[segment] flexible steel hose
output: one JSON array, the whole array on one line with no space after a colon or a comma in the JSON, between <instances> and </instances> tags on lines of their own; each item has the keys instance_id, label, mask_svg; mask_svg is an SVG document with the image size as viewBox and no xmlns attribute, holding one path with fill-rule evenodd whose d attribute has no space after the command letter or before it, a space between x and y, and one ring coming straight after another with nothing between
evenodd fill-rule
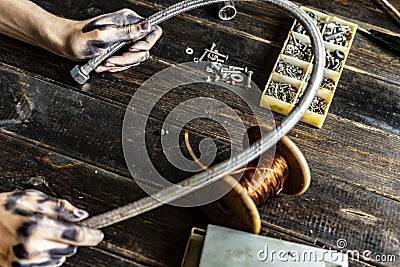
<instances>
[{"instance_id":1,"label":"flexible steel hose","mask_svg":"<svg viewBox=\"0 0 400 267\"><path fill-rule=\"evenodd\" d=\"M269 132L257 142L233 158L218 164L212 167L208 170L193 176L179 183L180 188L168 187L160 191L154 198L149 196L127 205L91 218L83 222L83 225L94 228L102 228L119 222L138 215L189 194L203 187L244 166L270 149L286 134L293 128L305 113L312 102L316 94L323 77L323 73L325 62L325 50L322 37L317 27L306 13L293 3L283 0L263 0L263 2L274 4L286 11L298 20L304 27L311 38L311 42L314 53L313 67L311 77L300 101L289 114L275 129ZM183 12L207 5L223 2L227 0L189 0L175 4L168 8L153 15L147 19L152 25L158 24ZM100 56L91 61L94 66L104 60L104 56ZM119 43L110 48L115 52L126 43ZM257 0L238 0L235 2L253 2Z\"/></svg>"}]
</instances>

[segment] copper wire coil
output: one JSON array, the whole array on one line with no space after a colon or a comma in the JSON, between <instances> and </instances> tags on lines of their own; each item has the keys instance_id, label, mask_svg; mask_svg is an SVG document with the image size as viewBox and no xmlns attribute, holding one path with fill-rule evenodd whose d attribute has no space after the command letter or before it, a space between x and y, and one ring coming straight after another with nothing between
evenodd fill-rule
<instances>
[{"instance_id":1,"label":"copper wire coil","mask_svg":"<svg viewBox=\"0 0 400 267\"><path fill-rule=\"evenodd\" d=\"M257 206L264 204L269 198L275 195L279 194L283 187L283 185L289 174L289 170L288 165L285 159L277 151L272 164L272 165L268 162L259 162L257 168L257 163L251 162L246 169L241 178L239 182L246 190L251 198ZM254 190L251 190L251 184L254 179L258 180L263 178L263 182ZM266 165L272 167L263 167Z\"/></svg>"},{"instance_id":2,"label":"copper wire coil","mask_svg":"<svg viewBox=\"0 0 400 267\"><path fill-rule=\"evenodd\" d=\"M289 174L289 167L284 157L276 151L272 163L270 157L264 157L258 158L251 162L244 168L238 170L230 175L241 175L239 182L247 192L249 196L257 206L264 204L271 197L278 194L282 189L285 181ZM194 153L189 141L188 131L186 131L184 136L185 138L185 143L190 155L197 164L204 169L209 169L201 163ZM251 133L249 134L250 143L252 139ZM255 191L251 189L256 185ZM257 183L260 179L262 182Z\"/></svg>"}]
</instances>

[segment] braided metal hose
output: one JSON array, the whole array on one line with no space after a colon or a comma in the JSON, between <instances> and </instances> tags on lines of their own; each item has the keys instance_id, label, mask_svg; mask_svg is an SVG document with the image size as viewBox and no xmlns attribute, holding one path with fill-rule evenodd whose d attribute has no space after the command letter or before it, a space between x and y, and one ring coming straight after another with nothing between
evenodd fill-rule
<instances>
[{"instance_id":1,"label":"braided metal hose","mask_svg":"<svg viewBox=\"0 0 400 267\"><path fill-rule=\"evenodd\" d=\"M233 158L227 160L212 167L208 170L193 176L177 184L180 188L172 187L168 187L160 191L153 197L149 196L127 205L91 218L83 222L83 225L94 228L102 228L119 222L138 215L167 203L171 202L210 184L236 170L244 166L270 149L286 134L293 128L305 113L316 95L318 89L323 77L323 73L325 62L325 50L322 37L317 27L306 13L293 3L283 0L261 0L264 2L274 4L286 11L294 17L303 25L311 39L314 55L312 74L304 93L299 102L288 115L274 130L270 131L255 143ZM183 12L207 5L223 2L227 0L188 0L176 4L151 16L147 20L153 25L158 24ZM94 68L111 54L105 54L91 60L85 66L89 64L89 68ZM120 43L112 46L109 50L113 53L126 43ZM237 0L237 2L253 2L257 0Z\"/></svg>"}]
</instances>

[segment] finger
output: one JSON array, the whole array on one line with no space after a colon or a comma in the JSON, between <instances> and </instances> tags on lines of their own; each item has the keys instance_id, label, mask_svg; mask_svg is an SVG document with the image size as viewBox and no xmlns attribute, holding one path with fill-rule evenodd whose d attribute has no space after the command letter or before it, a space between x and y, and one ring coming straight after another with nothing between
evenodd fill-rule
<instances>
[{"instance_id":1,"label":"finger","mask_svg":"<svg viewBox=\"0 0 400 267\"><path fill-rule=\"evenodd\" d=\"M148 59L150 55L148 50L143 52L128 52L124 53L120 56L117 56L111 57L105 61L104 65L100 66L96 69L96 72L102 72L107 71L114 72L122 70L125 70L121 68L130 67L135 66Z\"/></svg>"},{"instance_id":2,"label":"finger","mask_svg":"<svg viewBox=\"0 0 400 267\"><path fill-rule=\"evenodd\" d=\"M122 67L108 67L108 71L112 73L124 71L132 67L136 66L140 64L140 63L141 62L130 65Z\"/></svg>"},{"instance_id":3,"label":"finger","mask_svg":"<svg viewBox=\"0 0 400 267\"><path fill-rule=\"evenodd\" d=\"M113 44L117 42L128 41L136 41L142 38L148 34L151 28L148 21L143 21L136 24L132 24L124 26L118 26L112 25L102 30L97 30L87 33L88 45L101 49L108 48Z\"/></svg>"},{"instance_id":4,"label":"finger","mask_svg":"<svg viewBox=\"0 0 400 267\"><path fill-rule=\"evenodd\" d=\"M18 231L19 234L22 240L33 239L31 240L40 239L45 239L51 241L58 242L75 246L95 246L99 244L104 237L101 231L80 226L71 223L59 221L49 217L45 216L39 217L35 216L35 220L25 223Z\"/></svg>"},{"instance_id":5,"label":"finger","mask_svg":"<svg viewBox=\"0 0 400 267\"><path fill-rule=\"evenodd\" d=\"M77 247L71 245L59 243L38 238L30 238L27 242L18 244L12 247L12 252L13 250L14 256L18 259L25 259L46 258L54 258L69 257L77 253Z\"/></svg>"},{"instance_id":6,"label":"finger","mask_svg":"<svg viewBox=\"0 0 400 267\"><path fill-rule=\"evenodd\" d=\"M13 261L11 266L14 267L52 267L61 266L66 260L65 256L61 258L41 258L29 260L19 260Z\"/></svg>"},{"instance_id":7,"label":"finger","mask_svg":"<svg viewBox=\"0 0 400 267\"><path fill-rule=\"evenodd\" d=\"M68 201L49 196L39 191L35 190L26 190L24 191L14 192L9 195L4 206L8 210L13 210L13 213L18 215L25 216L30 216L36 213L44 214L51 217L74 222L79 221L83 219L89 217L87 212L77 208Z\"/></svg>"},{"instance_id":8,"label":"finger","mask_svg":"<svg viewBox=\"0 0 400 267\"><path fill-rule=\"evenodd\" d=\"M152 31L142 39L133 44L129 49L131 51L143 51L150 50L162 35L162 29L158 26L156 25L152 27Z\"/></svg>"},{"instance_id":9,"label":"finger","mask_svg":"<svg viewBox=\"0 0 400 267\"><path fill-rule=\"evenodd\" d=\"M83 27L82 32L85 33L98 29L100 30L110 25L117 25L121 26L124 25L135 24L143 20L143 17L142 17L135 12L129 9L123 9L116 12L103 15L102 15L98 17L87 21L87 24Z\"/></svg>"},{"instance_id":10,"label":"finger","mask_svg":"<svg viewBox=\"0 0 400 267\"><path fill-rule=\"evenodd\" d=\"M62 199L46 198L42 198L44 199L39 200L35 206L35 211L46 215L53 218L74 222L80 221L88 217L90 215L86 211L79 209L74 206L66 200Z\"/></svg>"},{"instance_id":11,"label":"finger","mask_svg":"<svg viewBox=\"0 0 400 267\"><path fill-rule=\"evenodd\" d=\"M117 56L111 57L105 61L105 64L108 64L109 66L113 65L117 66L122 67L142 62L148 59L150 55L148 50L143 52L126 52L121 55L122 56Z\"/></svg>"}]
</instances>

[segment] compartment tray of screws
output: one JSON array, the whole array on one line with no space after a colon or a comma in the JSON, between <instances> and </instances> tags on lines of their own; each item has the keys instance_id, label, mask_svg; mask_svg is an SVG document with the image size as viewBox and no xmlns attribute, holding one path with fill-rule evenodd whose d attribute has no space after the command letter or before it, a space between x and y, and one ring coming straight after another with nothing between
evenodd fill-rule
<instances>
[{"instance_id":1,"label":"compartment tray of screws","mask_svg":"<svg viewBox=\"0 0 400 267\"><path fill-rule=\"evenodd\" d=\"M301 25L296 20L289 33L267 83L260 102L260 106L282 114L287 115L294 107L302 95L305 89L312 70L312 62L313 58L310 39ZM300 7L308 13L320 30L323 37L326 50L326 63L324 73L324 77L316 97L306 113L301 120L302 121L316 127L321 128L325 120L340 78L342 72L357 30L357 25L342 19L305 7Z\"/></svg>"}]
</instances>

